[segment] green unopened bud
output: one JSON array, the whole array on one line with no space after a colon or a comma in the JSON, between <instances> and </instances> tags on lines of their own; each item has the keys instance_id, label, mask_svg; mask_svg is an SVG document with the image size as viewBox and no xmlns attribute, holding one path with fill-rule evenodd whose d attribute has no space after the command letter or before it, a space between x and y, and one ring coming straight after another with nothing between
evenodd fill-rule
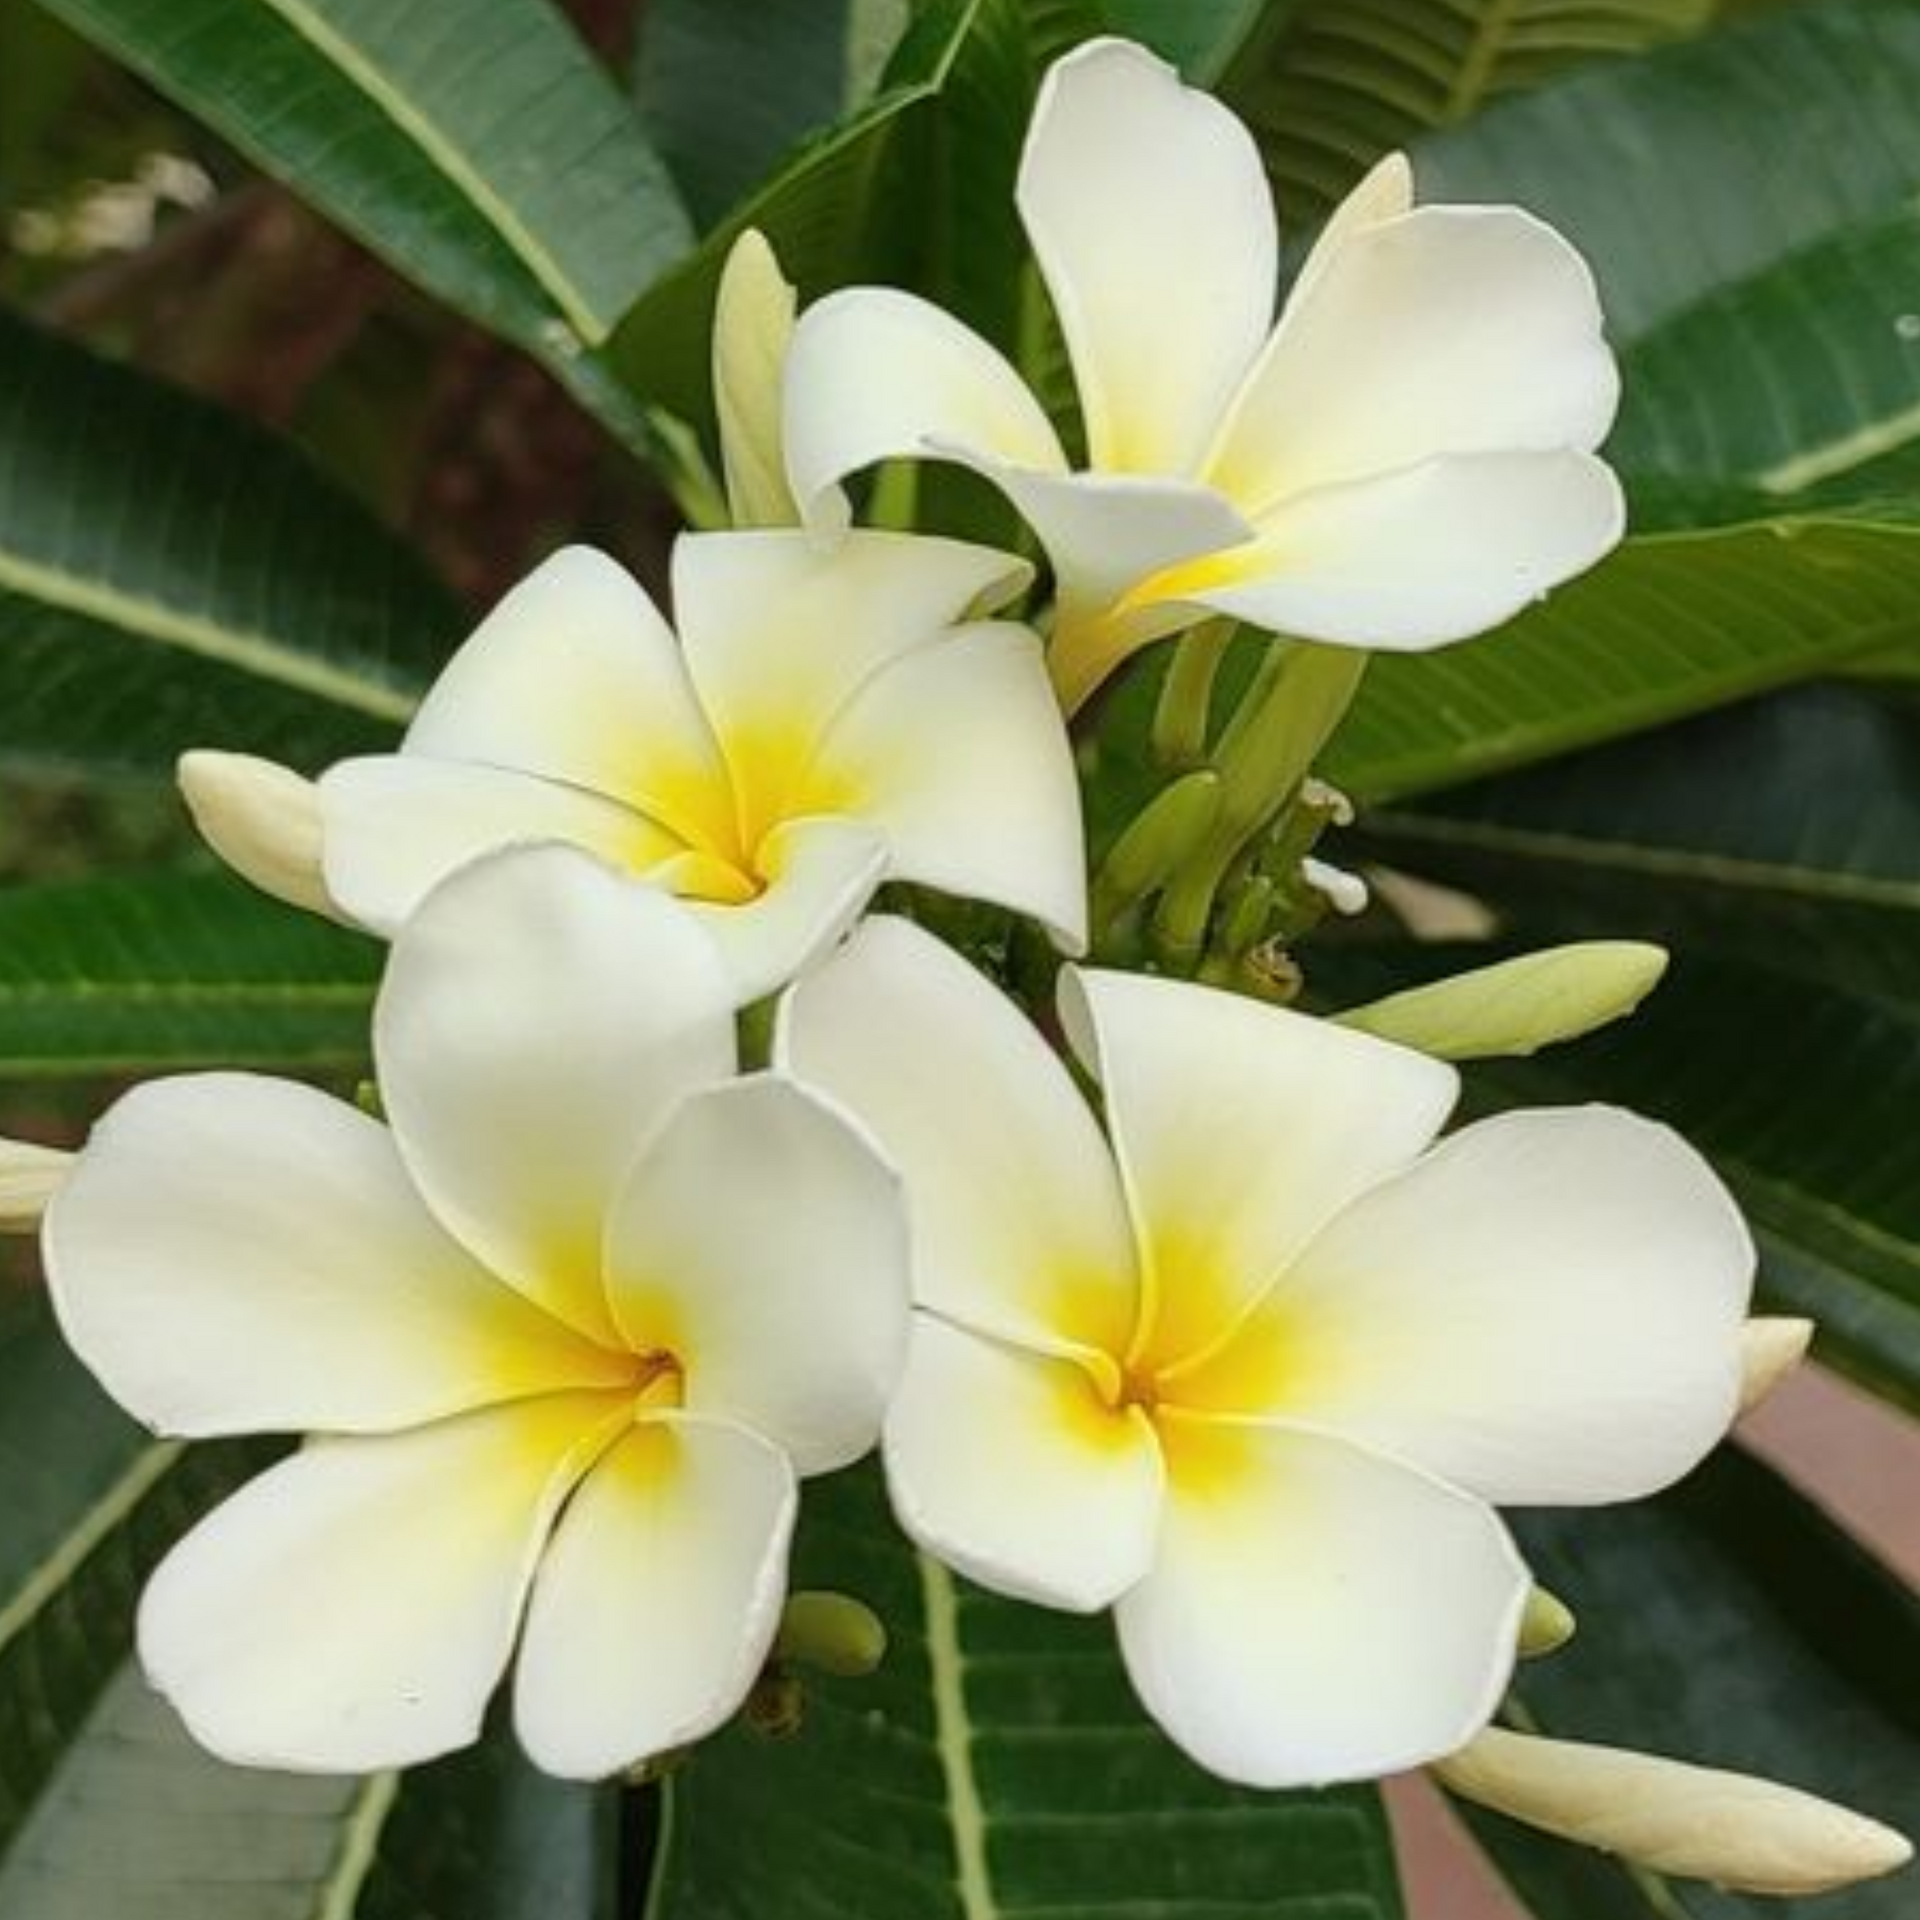
<instances>
[{"instance_id":1,"label":"green unopened bud","mask_svg":"<svg viewBox=\"0 0 1920 1920\"><path fill-rule=\"evenodd\" d=\"M1577 1630L1576 1616L1566 1604L1544 1587L1536 1585L1529 1591L1519 1630L1518 1651L1521 1658L1537 1658L1556 1652L1572 1640Z\"/></svg>"},{"instance_id":2,"label":"green unopened bud","mask_svg":"<svg viewBox=\"0 0 1920 1920\"><path fill-rule=\"evenodd\" d=\"M265 893L299 907L338 918L322 877L323 826L317 787L295 771L266 759L228 752L201 750L182 755L177 768L181 791L197 828L215 853L237 873Z\"/></svg>"},{"instance_id":3,"label":"green unopened bud","mask_svg":"<svg viewBox=\"0 0 1920 1920\"><path fill-rule=\"evenodd\" d=\"M1704 1880L1729 1890L1778 1895L1814 1894L1892 1872L1913 1857L1911 1843L1889 1827L1826 1800L1768 1780L1699 1767L1631 1751L1545 1739L1489 1728L1461 1751L1431 1769L1450 1791L1542 1830L1618 1856L1657 1873Z\"/></svg>"},{"instance_id":4,"label":"green unopened bud","mask_svg":"<svg viewBox=\"0 0 1920 1920\"><path fill-rule=\"evenodd\" d=\"M1808 1351L1815 1328L1811 1319L1781 1316L1758 1316L1748 1320L1741 1331L1742 1376L1738 1411L1744 1415L1762 1403L1800 1363Z\"/></svg>"},{"instance_id":5,"label":"green unopened bud","mask_svg":"<svg viewBox=\"0 0 1920 1920\"><path fill-rule=\"evenodd\" d=\"M801 518L786 477L781 416L784 370L797 312L797 293L781 272L772 248L759 230L747 228L734 243L722 271L714 316L712 374L726 492L734 524L744 527L798 526Z\"/></svg>"},{"instance_id":6,"label":"green unopened bud","mask_svg":"<svg viewBox=\"0 0 1920 1920\"><path fill-rule=\"evenodd\" d=\"M74 1160L74 1154L34 1143L0 1139L0 1232L25 1234L37 1231L46 1208Z\"/></svg>"},{"instance_id":7,"label":"green unopened bud","mask_svg":"<svg viewBox=\"0 0 1920 1920\"><path fill-rule=\"evenodd\" d=\"M775 1641L775 1661L811 1668L836 1678L863 1678L876 1670L885 1656L888 1641L885 1627L873 1610L854 1598L831 1590L801 1590L789 1595Z\"/></svg>"},{"instance_id":8,"label":"green unopened bud","mask_svg":"<svg viewBox=\"0 0 1920 1920\"><path fill-rule=\"evenodd\" d=\"M1159 888L1209 829L1219 808L1219 778L1213 771L1202 768L1175 781L1156 794L1121 833L1102 864L1094 885L1095 919L1102 926L1127 907Z\"/></svg>"},{"instance_id":9,"label":"green unopened bud","mask_svg":"<svg viewBox=\"0 0 1920 1920\"><path fill-rule=\"evenodd\" d=\"M1665 972L1668 957L1660 947L1635 941L1580 942L1523 956L1400 993L1335 1016L1337 1022L1449 1061L1529 1054L1542 1047L1581 1036L1632 1012Z\"/></svg>"}]
</instances>

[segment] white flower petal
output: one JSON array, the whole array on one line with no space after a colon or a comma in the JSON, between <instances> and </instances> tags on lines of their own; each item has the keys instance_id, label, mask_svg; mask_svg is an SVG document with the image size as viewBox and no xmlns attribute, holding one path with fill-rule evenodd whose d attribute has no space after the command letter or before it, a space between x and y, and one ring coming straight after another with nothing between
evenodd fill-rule
<instances>
[{"instance_id":1,"label":"white flower petal","mask_svg":"<svg viewBox=\"0 0 1920 1920\"><path fill-rule=\"evenodd\" d=\"M205 1747L237 1764L301 1771L367 1772L422 1762L470 1743L512 1648L526 1589L557 1509L589 1462L630 1419L630 1395L569 1394L522 1401L391 1436L323 1440L257 1478L190 1532L154 1573L139 1610L139 1648L148 1675Z\"/></svg>"},{"instance_id":2,"label":"white flower petal","mask_svg":"<svg viewBox=\"0 0 1920 1920\"><path fill-rule=\"evenodd\" d=\"M406 1165L440 1218L504 1280L590 1336L619 1346L601 1282L604 1221L643 1141L682 1094L731 1075L735 1064L732 985L714 945L685 908L572 849L540 847L479 861L436 889L397 938L374 1017L374 1050L385 1104Z\"/></svg>"},{"instance_id":3,"label":"white flower petal","mask_svg":"<svg viewBox=\"0 0 1920 1920\"><path fill-rule=\"evenodd\" d=\"M1040 919L1074 952L1086 944L1086 881L1077 774L1038 638L1025 626L983 622L960 630L939 645L905 654L875 673L825 736L800 794L802 811L842 813L873 824L889 843L890 876L1006 906Z\"/></svg>"},{"instance_id":4,"label":"white flower petal","mask_svg":"<svg viewBox=\"0 0 1920 1920\"><path fill-rule=\"evenodd\" d=\"M403 753L524 771L617 798L692 836L710 816L714 794L726 791L715 749L691 690L671 631L640 585L609 556L587 547L569 547L559 551L513 588L443 669L408 729Z\"/></svg>"},{"instance_id":5,"label":"white flower petal","mask_svg":"<svg viewBox=\"0 0 1920 1920\"><path fill-rule=\"evenodd\" d=\"M905 921L882 918L867 921L841 953L799 983L782 1004L775 1063L841 1103L868 1129L905 1179L913 1235L916 1295L922 1303L963 1324L1042 1350L1122 1349L1132 1326L1135 1303L1134 1263L1126 1215L1111 1154L1065 1068L1010 1001L942 943Z\"/></svg>"},{"instance_id":6,"label":"white flower petal","mask_svg":"<svg viewBox=\"0 0 1920 1920\"><path fill-rule=\"evenodd\" d=\"M1309 292L1350 241L1368 228L1411 212L1414 204L1414 179L1406 154L1397 152L1384 155L1332 210L1288 291L1285 310L1300 308L1308 299ZM1258 379L1273 351L1270 341L1250 379ZM1231 413L1226 424L1230 432L1235 422Z\"/></svg>"},{"instance_id":7,"label":"white flower petal","mask_svg":"<svg viewBox=\"0 0 1920 1920\"><path fill-rule=\"evenodd\" d=\"M1474 636L1497 626L1593 565L1619 542L1626 518L1619 482L1605 463L1589 454L1569 451L1446 455L1400 472L1292 499L1263 522L1259 539L1207 561L1171 570L1137 591L1138 601L1163 600L1217 612L1290 636L1390 651L1419 651Z\"/></svg>"},{"instance_id":8,"label":"white flower petal","mask_svg":"<svg viewBox=\"0 0 1920 1920\"><path fill-rule=\"evenodd\" d=\"M837 483L888 457L926 457L930 436L981 450L1021 468L1064 472L1066 459L1045 414L1016 370L986 341L930 302L894 289L856 286L827 296L801 313L786 369L784 434L789 478L806 522L819 528L840 524L846 506Z\"/></svg>"},{"instance_id":9,"label":"white flower petal","mask_svg":"<svg viewBox=\"0 0 1920 1920\"><path fill-rule=\"evenodd\" d=\"M749 849L764 825L797 811L791 804L823 730L875 669L903 653L941 641L982 600L1002 601L1032 576L1027 563L992 550L928 536L854 530L829 546L799 532L764 531L685 535L676 543L673 566L675 607L689 670L727 758Z\"/></svg>"},{"instance_id":10,"label":"white flower petal","mask_svg":"<svg viewBox=\"0 0 1920 1920\"><path fill-rule=\"evenodd\" d=\"M746 1006L796 979L851 929L886 876L891 853L884 835L875 825L847 818L819 817L792 820L772 831L761 843L755 859L765 881L763 892L737 905L688 901L688 910L711 937L729 971L736 1000Z\"/></svg>"},{"instance_id":11,"label":"white flower petal","mask_svg":"<svg viewBox=\"0 0 1920 1920\"><path fill-rule=\"evenodd\" d=\"M1085 1613L1107 1606L1148 1571L1159 1524L1163 1478L1159 1444L1140 1409L1113 1410L1103 1402L1088 1371L1076 1362L1000 1344L922 1314L916 1316L907 1371L887 1417L884 1458L893 1505L903 1528L921 1547L996 1592Z\"/></svg>"},{"instance_id":12,"label":"white flower petal","mask_svg":"<svg viewBox=\"0 0 1920 1920\"><path fill-rule=\"evenodd\" d=\"M1121 1653L1142 1703L1174 1740L1209 1771L1250 1786L1284 1788L1380 1777L1455 1751L1487 1722L1507 1681L1530 1578L1495 1513L1477 1501L1403 1466L1326 1436L1284 1427L1199 1421L1175 1414L1160 1419L1168 1466L1166 1512L1154 1568L1116 1607Z\"/></svg>"},{"instance_id":13,"label":"white flower petal","mask_svg":"<svg viewBox=\"0 0 1920 1920\"><path fill-rule=\"evenodd\" d=\"M1068 972L1061 979L1061 1012L1076 1051L1104 1086L1108 1126L1124 1176L1139 1245L1147 1252L1149 1302L1133 1357L1155 1371L1205 1349L1225 1333L1326 1221L1363 1189L1411 1162L1436 1134L1457 1094L1458 1076L1438 1061L1312 1018L1197 985L1104 971Z\"/></svg>"},{"instance_id":14,"label":"white flower petal","mask_svg":"<svg viewBox=\"0 0 1920 1920\"><path fill-rule=\"evenodd\" d=\"M615 1386L630 1369L625 1358L592 1345L500 1284L445 1233L414 1191L386 1129L356 1109L306 1086L246 1074L209 1074L154 1082L127 1093L102 1120L53 1201L43 1242L52 1297L68 1340L121 1404L163 1432L195 1435L263 1431L379 1431L534 1392L572 1386Z\"/></svg>"},{"instance_id":15,"label":"white flower petal","mask_svg":"<svg viewBox=\"0 0 1920 1920\"><path fill-rule=\"evenodd\" d=\"M740 1707L768 1652L779 1620L796 1499L791 1469L779 1450L747 1430L708 1418L645 1418L591 1471L565 1512L535 1586L515 1682L515 1718L520 1740L538 1766L563 1778L598 1779L696 1740L722 1724Z\"/></svg>"},{"instance_id":16,"label":"white flower petal","mask_svg":"<svg viewBox=\"0 0 1920 1920\"><path fill-rule=\"evenodd\" d=\"M1687 1472L1724 1433L1736 1410L1742 1327L1753 1271L1752 1243L1733 1203L1705 1163L1670 1130L1612 1108L1520 1112L1473 1125L1357 1200L1314 1241L1231 1346L1179 1387L1181 1400L1302 1419L1394 1453L1500 1504L1579 1504L1641 1497Z\"/></svg>"},{"instance_id":17,"label":"white flower petal","mask_svg":"<svg viewBox=\"0 0 1920 1920\"><path fill-rule=\"evenodd\" d=\"M775 1075L757 1075L687 1096L644 1149L608 1220L606 1279L615 1318L636 1351L670 1350L683 1368L685 1407L693 1413L738 1421L785 1449L803 1475L845 1466L870 1449L904 1359L909 1296L906 1212L898 1178L851 1123L817 1096Z\"/></svg>"},{"instance_id":18,"label":"white flower petal","mask_svg":"<svg viewBox=\"0 0 1920 1920\"><path fill-rule=\"evenodd\" d=\"M1602 316L1592 276L1578 252L1554 230L1515 208L1429 207L1398 218L1354 224L1336 232L1280 323L1207 469L1207 477L1255 517L1297 494L1382 475L1442 454L1595 449L1604 438L1618 402L1618 374L1602 336Z\"/></svg>"},{"instance_id":19,"label":"white flower petal","mask_svg":"<svg viewBox=\"0 0 1920 1920\"><path fill-rule=\"evenodd\" d=\"M1135 44L1103 39L1077 49L1050 69L1036 104L1019 172L1017 201L1069 345L1087 426L1092 465L1102 469L1171 475L1192 472L1265 337L1272 317L1276 277L1276 227L1259 151L1241 122L1208 95L1183 86L1174 70Z\"/></svg>"},{"instance_id":20,"label":"white flower petal","mask_svg":"<svg viewBox=\"0 0 1920 1920\"><path fill-rule=\"evenodd\" d=\"M343 912L367 928L391 937L438 882L475 857L510 847L554 842L585 848L613 866L639 874L681 854L685 843L643 815L601 795L536 776L501 769L405 756L372 756L337 763L317 783L325 836L323 859L326 887Z\"/></svg>"},{"instance_id":21,"label":"white flower petal","mask_svg":"<svg viewBox=\"0 0 1920 1920\"><path fill-rule=\"evenodd\" d=\"M999 487L1037 534L1054 568L1062 622L1075 622L1101 615L1132 588L1159 571L1234 547L1254 537L1254 528L1220 492L1186 480L1098 472L1053 475L1022 470L956 444L937 443L947 456L969 466Z\"/></svg>"}]
</instances>

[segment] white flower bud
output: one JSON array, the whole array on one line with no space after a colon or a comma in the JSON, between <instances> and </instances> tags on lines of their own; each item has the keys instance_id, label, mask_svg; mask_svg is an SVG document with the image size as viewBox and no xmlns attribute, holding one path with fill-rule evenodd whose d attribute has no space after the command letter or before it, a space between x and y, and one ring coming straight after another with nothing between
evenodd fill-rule
<instances>
[{"instance_id":1,"label":"white flower bud","mask_svg":"<svg viewBox=\"0 0 1920 1920\"><path fill-rule=\"evenodd\" d=\"M36 1233L46 1207L75 1156L67 1152L27 1142L0 1139L0 1233Z\"/></svg>"},{"instance_id":2,"label":"white flower bud","mask_svg":"<svg viewBox=\"0 0 1920 1920\"><path fill-rule=\"evenodd\" d=\"M1307 885L1326 899L1336 912L1345 917L1357 916L1367 909L1369 894L1365 881L1354 873L1314 858L1302 860L1301 873Z\"/></svg>"},{"instance_id":3,"label":"white flower bud","mask_svg":"<svg viewBox=\"0 0 1920 1920\"><path fill-rule=\"evenodd\" d=\"M798 525L801 517L786 478L781 421L782 389L786 357L795 325L796 289L784 278L770 244L758 230L749 228L735 241L722 271L714 316L712 377L728 503L734 522L741 527Z\"/></svg>"},{"instance_id":4,"label":"white flower bud","mask_svg":"<svg viewBox=\"0 0 1920 1920\"><path fill-rule=\"evenodd\" d=\"M200 749L183 755L178 766L179 785L198 830L216 853L241 876L266 893L297 906L340 919L322 880L322 825L317 790L312 782L280 764L252 756Z\"/></svg>"},{"instance_id":5,"label":"white flower bud","mask_svg":"<svg viewBox=\"0 0 1920 1920\"><path fill-rule=\"evenodd\" d=\"M1810 1794L1764 1779L1704 1768L1631 1751L1538 1738L1491 1728L1432 1771L1451 1792L1536 1827L1665 1874L1704 1880L1731 1890L1794 1896L1822 1892L1894 1871L1913 1857L1910 1841L1889 1827Z\"/></svg>"},{"instance_id":6,"label":"white flower bud","mask_svg":"<svg viewBox=\"0 0 1920 1920\"><path fill-rule=\"evenodd\" d=\"M1779 1316L1757 1316L1746 1321L1741 1333L1741 1357L1742 1375L1738 1412L1745 1415L1765 1400L1798 1365L1808 1350L1815 1328L1811 1319Z\"/></svg>"}]
</instances>

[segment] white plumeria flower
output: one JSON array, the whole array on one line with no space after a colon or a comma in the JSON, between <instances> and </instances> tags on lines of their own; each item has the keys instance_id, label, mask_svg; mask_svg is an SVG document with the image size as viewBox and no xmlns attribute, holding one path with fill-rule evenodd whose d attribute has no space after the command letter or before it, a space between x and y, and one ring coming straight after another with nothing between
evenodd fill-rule
<instances>
[{"instance_id":1,"label":"white plumeria flower","mask_svg":"<svg viewBox=\"0 0 1920 1920\"><path fill-rule=\"evenodd\" d=\"M1017 623L966 620L976 602L1003 601L1030 577L1018 559L954 541L863 531L830 552L799 531L758 531L682 536L671 566L679 641L638 583L609 557L588 548L563 549L512 591L457 653L427 695L397 754L343 761L319 779L315 820L298 822L268 768L230 756L188 755L182 778L210 839L276 892L301 898L259 851L263 836L285 843L289 869L318 849L326 895L352 920L390 935L437 880L475 854L520 841L568 841L691 902L733 965L744 999L771 992L847 929L884 879L904 879L1033 914L1071 951L1085 943L1085 888L1077 780L1035 634ZM235 802L236 770L260 806Z\"/></svg>"},{"instance_id":2,"label":"white plumeria flower","mask_svg":"<svg viewBox=\"0 0 1920 1920\"><path fill-rule=\"evenodd\" d=\"M916 1331L882 1446L901 1523L928 1550L997 1591L1079 1611L1115 1606L1122 1654L1142 1702L1179 1744L1218 1775L1272 1788L1377 1776L1454 1752L1488 1720L1511 1666L1529 1577L1491 1503L1592 1503L1641 1496L1684 1473L1724 1432L1735 1405L1753 1248L1736 1209L1703 1161L1667 1129L1602 1106L1496 1117L1432 1144L1458 1090L1451 1067L1366 1035L1191 984L1102 972L1063 976L1062 1015L1081 1059L1102 1083L1111 1149L1059 1058L979 974L907 923L877 918L785 1000L776 1058L858 1114L904 1174L915 1239Z\"/></svg>"},{"instance_id":3,"label":"white plumeria flower","mask_svg":"<svg viewBox=\"0 0 1920 1920\"><path fill-rule=\"evenodd\" d=\"M1019 173L1017 202L1069 349L1087 436L1087 467L1076 471L1041 407L1000 352L939 309L901 291L866 287L834 293L801 316L786 373L786 441L792 488L815 525L835 517L837 482L880 459L920 455L963 461L1000 487L1047 546L1058 581L1053 673L1070 712L1131 651L1210 612L1301 638L1406 651L1483 632L1595 562L1619 540L1624 514L1615 476L1593 453L1613 420L1618 385L1591 276L1577 252L1552 229L1513 207L1413 206L1411 172L1400 155L1382 162L1332 216L1276 324L1277 229L1257 146L1233 115L1137 45L1099 39L1055 63L1040 92Z\"/></svg>"},{"instance_id":4,"label":"white plumeria flower","mask_svg":"<svg viewBox=\"0 0 1920 1920\"><path fill-rule=\"evenodd\" d=\"M738 1708L778 1625L798 1477L842 1467L870 1447L905 1351L907 1230L896 1178L843 1115L776 1073L735 1078L734 991L712 942L682 907L569 848L542 848L485 858L435 890L394 946L373 1035L389 1126L305 1085L231 1072L163 1080L132 1091L105 1117L53 1201L45 1237L52 1294L68 1339L117 1400L169 1435L312 1431L324 1436L251 1483L185 1537L151 1580L139 1614L139 1647L149 1675L205 1745L233 1762L357 1772L414 1763L469 1743L519 1637L515 1711L522 1743L553 1774L594 1778L702 1736Z\"/></svg>"}]
</instances>

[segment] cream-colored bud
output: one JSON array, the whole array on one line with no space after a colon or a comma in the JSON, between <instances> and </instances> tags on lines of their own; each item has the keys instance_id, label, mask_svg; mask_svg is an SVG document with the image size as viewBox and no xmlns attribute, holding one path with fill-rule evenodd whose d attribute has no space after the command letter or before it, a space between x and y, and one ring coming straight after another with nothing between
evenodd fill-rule
<instances>
[{"instance_id":1,"label":"cream-colored bud","mask_svg":"<svg viewBox=\"0 0 1920 1920\"><path fill-rule=\"evenodd\" d=\"M1460 1752L1431 1769L1452 1792L1526 1823L1661 1873L1704 1880L1735 1891L1784 1895L1813 1894L1892 1872L1913 1857L1910 1841L1889 1827L1813 1795L1768 1780L1704 1768L1631 1751L1545 1739L1489 1728Z\"/></svg>"},{"instance_id":2,"label":"cream-colored bud","mask_svg":"<svg viewBox=\"0 0 1920 1920\"><path fill-rule=\"evenodd\" d=\"M1448 1060L1529 1055L1543 1046L1577 1037L1630 1013L1661 978L1668 960L1659 946L1627 941L1594 941L1547 949L1408 990L1336 1016L1338 1022Z\"/></svg>"},{"instance_id":3,"label":"cream-colored bud","mask_svg":"<svg viewBox=\"0 0 1920 1920\"><path fill-rule=\"evenodd\" d=\"M876 1614L862 1602L832 1590L802 1590L791 1593L785 1605L774 1648L776 1658L841 1678L862 1678L879 1668L888 1642L885 1627Z\"/></svg>"},{"instance_id":4,"label":"cream-colored bud","mask_svg":"<svg viewBox=\"0 0 1920 1920\"><path fill-rule=\"evenodd\" d=\"M1572 1610L1554 1594L1536 1584L1529 1592L1519 1629L1518 1652L1521 1658L1537 1658L1553 1653L1568 1644L1577 1632L1577 1620Z\"/></svg>"},{"instance_id":5,"label":"cream-colored bud","mask_svg":"<svg viewBox=\"0 0 1920 1920\"><path fill-rule=\"evenodd\" d=\"M325 889L322 874L323 827L315 784L282 765L254 756L198 749L182 756L178 766L179 785L196 826L213 850L235 871L264 892L302 908L340 918Z\"/></svg>"},{"instance_id":6,"label":"cream-colored bud","mask_svg":"<svg viewBox=\"0 0 1920 1920\"><path fill-rule=\"evenodd\" d=\"M786 477L781 417L784 368L797 314L796 288L783 276L770 244L757 229L748 228L736 239L722 270L715 309L712 348L712 377L726 491L734 524L743 527L795 526L801 518Z\"/></svg>"},{"instance_id":7,"label":"cream-colored bud","mask_svg":"<svg viewBox=\"0 0 1920 1920\"><path fill-rule=\"evenodd\" d=\"M1749 1319L1742 1328L1740 1353L1742 1373L1738 1411L1744 1416L1766 1399L1805 1357L1816 1327L1810 1319L1780 1316L1759 1316Z\"/></svg>"},{"instance_id":8,"label":"cream-colored bud","mask_svg":"<svg viewBox=\"0 0 1920 1920\"><path fill-rule=\"evenodd\" d=\"M46 1208L75 1157L71 1153L28 1142L0 1139L0 1232L25 1234L37 1231Z\"/></svg>"}]
</instances>

